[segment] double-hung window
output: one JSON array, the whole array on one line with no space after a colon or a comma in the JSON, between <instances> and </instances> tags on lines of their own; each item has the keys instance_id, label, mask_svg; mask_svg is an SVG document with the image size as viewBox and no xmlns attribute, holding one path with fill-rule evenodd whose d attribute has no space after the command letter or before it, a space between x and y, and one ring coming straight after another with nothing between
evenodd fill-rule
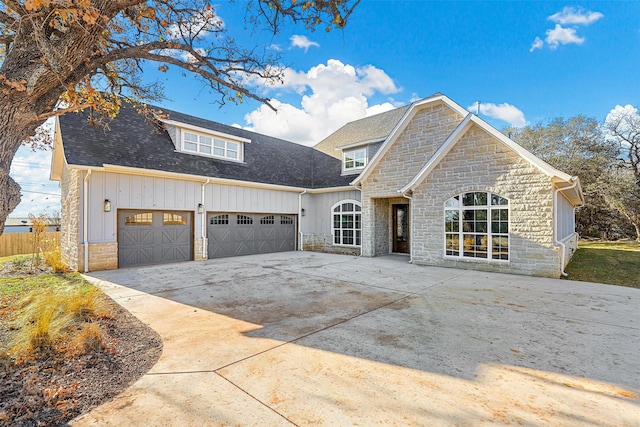
<instances>
[{"instance_id":1,"label":"double-hung window","mask_svg":"<svg viewBox=\"0 0 640 427\"><path fill-rule=\"evenodd\" d=\"M486 192L469 192L453 197L445 202L444 210L445 238L445 256L473 259L502 260L509 260L509 203L507 199L498 195Z\"/></svg>"}]
</instances>

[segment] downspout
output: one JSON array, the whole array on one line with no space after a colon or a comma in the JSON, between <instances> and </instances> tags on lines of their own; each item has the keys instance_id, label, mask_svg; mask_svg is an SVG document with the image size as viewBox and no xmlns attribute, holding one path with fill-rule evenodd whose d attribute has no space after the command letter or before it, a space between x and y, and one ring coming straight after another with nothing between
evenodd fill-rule
<instances>
[{"instance_id":1,"label":"downspout","mask_svg":"<svg viewBox=\"0 0 640 427\"><path fill-rule=\"evenodd\" d=\"M304 251L303 241L304 237L304 235L302 231L302 196L307 192L306 188L303 192L299 193L299 202L298 219L298 223L299 231L298 229L299 237L299 249L300 251Z\"/></svg>"},{"instance_id":2,"label":"downspout","mask_svg":"<svg viewBox=\"0 0 640 427\"><path fill-rule=\"evenodd\" d=\"M560 191L569 190L575 188L577 184L577 177L574 176L569 179L573 184L567 187L561 188L556 188L554 192L553 204L554 226L554 245L561 247L561 276L567 277L568 275L565 271L565 257L566 248L565 244L558 239L558 194ZM575 206L574 208L574 218L575 216Z\"/></svg>"},{"instance_id":3,"label":"downspout","mask_svg":"<svg viewBox=\"0 0 640 427\"><path fill-rule=\"evenodd\" d=\"M414 242L413 237L413 227L414 229L413 217L414 207L413 198L407 194L408 192L402 192L402 196L406 198L410 201L409 216L409 232L410 250L410 254L409 252L410 258L409 263L413 263L413 252L412 247Z\"/></svg>"},{"instance_id":4,"label":"downspout","mask_svg":"<svg viewBox=\"0 0 640 427\"><path fill-rule=\"evenodd\" d=\"M92 172L89 168L86 175L84 179L83 210L83 227L84 249L84 272L87 273L89 272L88 264L89 262L89 253L88 230L88 182Z\"/></svg>"},{"instance_id":5,"label":"downspout","mask_svg":"<svg viewBox=\"0 0 640 427\"><path fill-rule=\"evenodd\" d=\"M360 191L360 202L362 205L362 189L358 185L354 185L354 188L359 191ZM363 240L362 231L361 232L360 252L359 256L362 256L362 244ZM362 229L362 223L363 225L362 218L362 211L361 214L361 231Z\"/></svg>"},{"instance_id":6,"label":"downspout","mask_svg":"<svg viewBox=\"0 0 640 427\"><path fill-rule=\"evenodd\" d=\"M207 227L206 221L205 186L210 183L210 179L207 179L206 182L202 183L201 188L201 203L203 207L203 211L201 220L202 224L201 228L202 248L202 259L204 260L208 259L208 253L206 259L204 256L206 249L206 242L207 232L206 225Z\"/></svg>"}]
</instances>

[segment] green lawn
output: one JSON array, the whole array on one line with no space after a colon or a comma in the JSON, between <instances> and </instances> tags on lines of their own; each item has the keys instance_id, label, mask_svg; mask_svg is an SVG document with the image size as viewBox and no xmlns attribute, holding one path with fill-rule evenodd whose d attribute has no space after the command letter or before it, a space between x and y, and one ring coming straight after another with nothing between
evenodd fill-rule
<instances>
[{"instance_id":1,"label":"green lawn","mask_svg":"<svg viewBox=\"0 0 640 427\"><path fill-rule=\"evenodd\" d=\"M581 281L593 282L640 288L640 243L627 241L623 242L580 242L579 248L565 270L568 275L567 279Z\"/></svg>"}]
</instances>

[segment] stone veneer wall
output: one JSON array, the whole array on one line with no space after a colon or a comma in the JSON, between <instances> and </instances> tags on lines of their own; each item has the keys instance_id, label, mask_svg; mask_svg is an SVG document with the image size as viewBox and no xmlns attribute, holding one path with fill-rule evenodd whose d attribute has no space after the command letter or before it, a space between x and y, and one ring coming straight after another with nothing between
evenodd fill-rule
<instances>
[{"instance_id":1,"label":"stone veneer wall","mask_svg":"<svg viewBox=\"0 0 640 427\"><path fill-rule=\"evenodd\" d=\"M89 271L93 271L114 269L118 269L118 244L114 242L110 243L101 243L89 244ZM79 244L77 247L78 264L77 271L84 272L84 244Z\"/></svg>"},{"instance_id":2,"label":"stone veneer wall","mask_svg":"<svg viewBox=\"0 0 640 427\"><path fill-rule=\"evenodd\" d=\"M408 183L420 170L428 160L462 121L463 117L443 103L436 104L423 107L417 111L409 123L372 172L362 183L362 239L363 247L362 254L367 257L389 253L390 233L390 202L379 198L398 197L398 190Z\"/></svg>"},{"instance_id":3,"label":"stone veneer wall","mask_svg":"<svg viewBox=\"0 0 640 427\"><path fill-rule=\"evenodd\" d=\"M413 194L414 199L412 256L415 263L542 276L556 277L560 276L559 253L553 242L553 186L551 178L510 150L479 127L474 126L464 135ZM509 198L510 232L510 262L498 262L450 259L444 257L444 204L446 200L458 194L472 191L487 191Z\"/></svg>"},{"instance_id":4,"label":"stone veneer wall","mask_svg":"<svg viewBox=\"0 0 640 427\"><path fill-rule=\"evenodd\" d=\"M204 255L203 252L203 239L201 238L199 239L194 239L194 251L193 249L194 256L194 260L206 260L207 255L207 251L208 239L204 239Z\"/></svg>"},{"instance_id":5,"label":"stone veneer wall","mask_svg":"<svg viewBox=\"0 0 640 427\"><path fill-rule=\"evenodd\" d=\"M338 254L360 256L360 247L339 246L333 245L332 236L324 234L305 234L303 238L303 251L309 251L320 252Z\"/></svg>"},{"instance_id":6,"label":"stone veneer wall","mask_svg":"<svg viewBox=\"0 0 640 427\"><path fill-rule=\"evenodd\" d=\"M81 172L77 170L64 167L60 183L61 187L61 227L60 242L62 257L64 262L67 267L73 270L78 270L78 246L80 230L80 204Z\"/></svg>"}]
</instances>

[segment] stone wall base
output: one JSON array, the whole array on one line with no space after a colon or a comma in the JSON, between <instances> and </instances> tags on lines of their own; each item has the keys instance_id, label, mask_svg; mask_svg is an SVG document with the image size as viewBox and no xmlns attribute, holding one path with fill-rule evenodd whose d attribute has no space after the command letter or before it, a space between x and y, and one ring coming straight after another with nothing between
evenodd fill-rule
<instances>
[{"instance_id":1,"label":"stone wall base","mask_svg":"<svg viewBox=\"0 0 640 427\"><path fill-rule=\"evenodd\" d=\"M118 268L118 245L116 241L111 243L101 243L89 244L89 271L108 270ZM78 245L77 267L77 271L84 272L84 244Z\"/></svg>"},{"instance_id":2,"label":"stone wall base","mask_svg":"<svg viewBox=\"0 0 640 427\"><path fill-rule=\"evenodd\" d=\"M193 247L194 260L198 261L207 260L207 251L208 239L204 239L204 248L203 245L203 239L194 239L194 249Z\"/></svg>"},{"instance_id":3,"label":"stone wall base","mask_svg":"<svg viewBox=\"0 0 640 427\"><path fill-rule=\"evenodd\" d=\"M332 244L332 235L318 234L305 234L303 238L303 250L308 251L328 253L358 256L360 255L360 247L337 246Z\"/></svg>"}]
</instances>

